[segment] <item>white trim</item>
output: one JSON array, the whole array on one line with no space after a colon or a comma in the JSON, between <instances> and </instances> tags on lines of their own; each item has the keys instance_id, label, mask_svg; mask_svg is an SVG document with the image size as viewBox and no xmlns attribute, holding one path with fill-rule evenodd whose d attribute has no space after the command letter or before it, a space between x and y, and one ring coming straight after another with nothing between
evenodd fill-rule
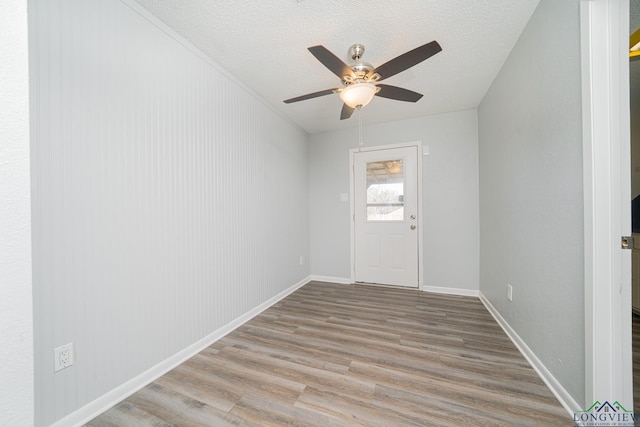
<instances>
[{"instance_id":1,"label":"white trim","mask_svg":"<svg viewBox=\"0 0 640 427\"><path fill-rule=\"evenodd\" d=\"M352 152L360 152L377 151L395 149L399 148L414 147L420 147L421 149L422 143L421 139L416 141L412 141L392 144L379 145L369 146L365 147L353 148L348 151Z\"/></svg>"},{"instance_id":2,"label":"white trim","mask_svg":"<svg viewBox=\"0 0 640 427\"><path fill-rule=\"evenodd\" d=\"M350 231L350 281L355 284L355 199L355 169L355 165L354 150L349 150L349 195L350 199L349 204L350 211L349 215Z\"/></svg>"},{"instance_id":3,"label":"white trim","mask_svg":"<svg viewBox=\"0 0 640 427\"><path fill-rule=\"evenodd\" d=\"M435 286L424 286L420 289L425 292L452 295L479 297L480 290L475 290L456 288L445 287Z\"/></svg>"},{"instance_id":4,"label":"white trim","mask_svg":"<svg viewBox=\"0 0 640 427\"><path fill-rule=\"evenodd\" d=\"M264 311L306 284L311 280L307 277L256 307L221 327L210 334L156 365L139 375L124 383L105 394L54 423L51 427L81 426L131 395L200 352Z\"/></svg>"},{"instance_id":5,"label":"white trim","mask_svg":"<svg viewBox=\"0 0 640 427\"><path fill-rule=\"evenodd\" d=\"M569 414L573 417L574 413L582 410L582 408L564 388L561 384L545 366L542 362L508 323L492 305L486 297L479 291L479 298L496 321L501 327L523 356L529 363L554 395Z\"/></svg>"},{"instance_id":6,"label":"white trim","mask_svg":"<svg viewBox=\"0 0 640 427\"><path fill-rule=\"evenodd\" d=\"M418 230L420 231L418 234L418 289L422 289L424 285L424 264L423 235L424 231L423 222L423 218L424 214L423 209L423 146L422 141L416 141L417 151L417 171L418 177L417 182L418 208Z\"/></svg>"},{"instance_id":7,"label":"white trim","mask_svg":"<svg viewBox=\"0 0 640 427\"><path fill-rule=\"evenodd\" d=\"M37 95L29 90L29 49L31 10L26 0L10 0L2 3L3 24L0 28L2 59L0 63L0 133L0 201L0 286L0 341L2 345L0 352L0 410L3 425L25 426L34 425L35 418L34 361L33 271L32 218L30 162L31 151L30 140L30 106L37 105L29 97Z\"/></svg>"},{"instance_id":8,"label":"white trim","mask_svg":"<svg viewBox=\"0 0 640 427\"><path fill-rule=\"evenodd\" d=\"M590 44L591 33L590 26L591 4L581 0L580 6L581 22L582 94L583 128L583 181L584 215L584 255L585 309L585 402L593 401L595 396L594 385L595 379L594 358L595 345L594 334L594 319L595 259L594 238L595 234L594 205L594 165L593 140L590 114L592 102Z\"/></svg>"},{"instance_id":9,"label":"white trim","mask_svg":"<svg viewBox=\"0 0 640 427\"><path fill-rule=\"evenodd\" d=\"M620 236L630 233L629 148L629 129L628 34L629 2L614 0L584 0L580 2L583 118L584 247L585 285L585 406L597 400L619 401L626 407L633 407L631 344L630 254L620 249Z\"/></svg>"},{"instance_id":10,"label":"white trim","mask_svg":"<svg viewBox=\"0 0 640 427\"><path fill-rule=\"evenodd\" d=\"M413 147L417 147L417 185L416 189L417 193L418 230L423 230L422 211L423 187L423 168L423 145L422 141L411 141L409 142L354 148L349 150L349 177L350 199L350 252L351 256L350 265L350 272L351 276L350 283L355 283L355 226L354 222L355 208L355 199L354 154L358 152L379 151L400 148ZM422 289L424 282L423 241L423 232L418 232L418 289Z\"/></svg>"},{"instance_id":11,"label":"white trim","mask_svg":"<svg viewBox=\"0 0 640 427\"><path fill-rule=\"evenodd\" d=\"M417 288L422 292L462 296L479 297L479 290L434 286L424 286ZM372 284L360 282L354 282L347 278L311 275L309 277L310 281L327 282L327 283L351 285L354 284L359 284L371 286L377 286L404 289L417 289L412 287L406 287L390 285L386 285Z\"/></svg>"},{"instance_id":12,"label":"white trim","mask_svg":"<svg viewBox=\"0 0 640 427\"><path fill-rule=\"evenodd\" d=\"M311 275L308 280L312 281L325 282L339 284L353 284L353 281L349 278L345 278L326 276L315 275Z\"/></svg>"}]
</instances>

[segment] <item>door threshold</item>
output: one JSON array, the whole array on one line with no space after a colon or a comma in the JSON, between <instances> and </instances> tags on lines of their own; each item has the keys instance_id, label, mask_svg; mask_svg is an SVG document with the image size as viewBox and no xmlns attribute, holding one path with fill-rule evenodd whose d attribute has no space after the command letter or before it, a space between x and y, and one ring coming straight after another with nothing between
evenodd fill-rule
<instances>
[{"instance_id":1,"label":"door threshold","mask_svg":"<svg viewBox=\"0 0 640 427\"><path fill-rule=\"evenodd\" d=\"M401 285L383 284L368 282L364 282L356 281L352 284L359 285L372 286L379 287L407 289L412 289L419 290L419 287L415 286Z\"/></svg>"}]
</instances>

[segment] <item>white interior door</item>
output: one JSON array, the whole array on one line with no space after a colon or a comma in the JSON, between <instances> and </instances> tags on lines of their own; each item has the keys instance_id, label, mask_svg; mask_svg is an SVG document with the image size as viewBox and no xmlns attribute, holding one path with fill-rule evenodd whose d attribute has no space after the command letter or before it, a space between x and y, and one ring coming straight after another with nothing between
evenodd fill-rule
<instances>
[{"instance_id":1,"label":"white interior door","mask_svg":"<svg viewBox=\"0 0 640 427\"><path fill-rule=\"evenodd\" d=\"M355 152L353 156L354 190L354 269L355 281L360 282L413 287L418 287L419 253L417 162L418 146Z\"/></svg>"}]
</instances>

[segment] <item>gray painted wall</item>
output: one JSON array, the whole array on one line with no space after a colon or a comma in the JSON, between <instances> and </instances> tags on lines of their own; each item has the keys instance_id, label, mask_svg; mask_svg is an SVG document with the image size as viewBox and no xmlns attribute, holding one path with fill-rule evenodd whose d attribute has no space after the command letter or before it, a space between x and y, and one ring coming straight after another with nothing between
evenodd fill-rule
<instances>
[{"instance_id":1,"label":"gray painted wall","mask_svg":"<svg viewBox=\"0 0 640 427\"><path fill-rule=\"evenodd\" d=\"M365 126L363 130L364 146L372 146L417 141L429 146L430 155L423 156L423 224L425 285L478 291L478 191L477 110L466 111L430 116L395 122ZM350 279L350 241L349 202L340 202L340 193L349 193L349 149L358 147L358 128L310 135L309 142L309 165L311 244L311 272L315 275ZM393 101L377 98L372 102L387 102L391 108ZM350 120L357 120L357 114ZM366 121L366 108L363 112Z\"/></svg>"},{"instance_id":2,"label":"gray painted wall","mask_svg":"<svg viewBox=\"0 0 640 427\"><path fill-rule=\"evenodd\" d=\"M542 0L505 64L479 107L480 203L480 290L579 404L584 403L584 332L583 211L579 1ZM506 283L513 284L513 302L506 299Z\"/></svg>"},{"instance_id":3,"label":"gray painted wall","mask_svg":"<svg viewBox=\"0 0 640 427\"><path fill-rule=\"evenodd\" d=\"M308 276L308 265L298 265L299 256L308 257L308 225L307 135L275 113L248 90L134 3L124 1L34 0L29 3L31 36L33 109L32 148L36 425L48 425L146 371ZM53 348L71 342L75 344L76 364L62 371L53 373Z\"/></svg>"},{"instance_id":4,"label":"gray painted wall","mask_svg":"<svg viewBox=\"0 0 640 427\"><path fill-rule=\"evenodd\" d=\"M630 95L630 109L631 127L630 131L631 145L631 200L640 195L640 61L629 61ZM640 2L636 1L630 1L630 35L640 28Z\"/></svg>"},{"instance_id":5,"label":"gray painted wall","mask_svg":"<svg viewBox=\"0 0 640 427\"><path fill-rule=\"evenodd\" d=\"M640 195L640 88L631 89L630 96L630 114L631 120L630 137L631 159L631 200ZM629 62L631 70L640 69L640 61ZM640 72L636 71L636 73L631 73L631 78L640 79ZM635 82L635 85L640 86L640 82Z\"/></svg>"}]
</instances>

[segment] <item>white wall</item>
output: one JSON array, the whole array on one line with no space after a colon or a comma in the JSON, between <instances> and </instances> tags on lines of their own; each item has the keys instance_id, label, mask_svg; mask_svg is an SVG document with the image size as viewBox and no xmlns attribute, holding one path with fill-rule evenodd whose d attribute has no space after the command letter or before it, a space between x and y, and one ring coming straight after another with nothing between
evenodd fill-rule
<instances>
[{"instance_id":1,"label":"white wall","mask_svg":"<svg viewBox=\"0 0 640 427\"><path fill-rule=\"evenodd\" d=\"M363 130L364 146L372 146L417 141L429 146L430 155L423 157L423 207L424 269L425 285L478 291L478 175L477 110L456 112L395 122L365 126ZM340 202L340 193L349 193L349 149L358 147L358 129L354 128L345 130L310 135L309 154L311 240L311 271L313 275L346 279L350 278L350 245L349 202ZM392 102L384 99L376 99L372 102ZM351 120L357 120L357 113ZM363 112L366 121L366 108Z\"/></svg>"},{"instance_id":2,"label":"white wall","mask_svg":"<svg viewBox=\"0 0 640 427\"><path fill-rule=\"evenodd\" d=\"M308 276L308 265L298 266L299 256L309 259L307 152L307 135L276 114L256 96L132 1L32 0L30 7L35 127L32 136L33 223L36 384L36 425L49 425L182 350ZM53 348L73 341L77 353L75 366L53 373Z\"/></svg>"},{"instance_id":3,"label":"white wall","mask_svg":"<svg viewBox=\"0 0 640 427\"><path fill-rule=\"evenodd\" d=\"M585 343L584 336L584 270L582 156L579 1L542 0L479 108L480 196L480 290L561 384L580 405L584 402ZM506 299L506 283L513 284L513 302Z\"/></svg>"},{"instance_id":4,"label":"white wall","mask_svg":"<svg viewBox=\"0 0 640 427\"><path fill-rule=\"evenodd\" d=\"M31 242L29 138L29 118L27 0L8 0L0 5L0 102L0 341L0 425L28 426L33 424L34 393L33 388L33 339L31 256Z\"/></svg>"}]
</instances>

